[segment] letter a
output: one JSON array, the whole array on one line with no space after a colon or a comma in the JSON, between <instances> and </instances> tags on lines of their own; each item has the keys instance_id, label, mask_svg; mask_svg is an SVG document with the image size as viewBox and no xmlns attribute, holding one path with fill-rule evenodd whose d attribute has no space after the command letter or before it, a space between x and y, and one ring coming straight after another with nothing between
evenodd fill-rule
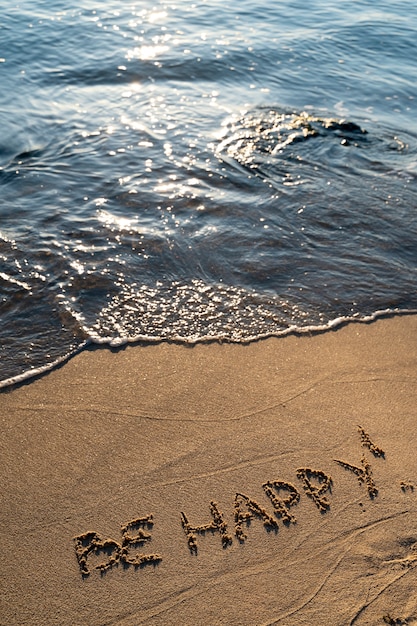
<instances>
[{"instance_id":1,"label":"letter a","mask_svg":"<svg viewBox=\"0 0 417 626\"><path fill-rule=\"evenodd\" d=\"M247 537L243 529L243 524L249 525L253 516L262 519L264 526L268 531L271 530L278 531L278 525L275 519L269 515L267 511L256 502L245 495L240 493L236 493L234 509L235 513L235 533L239 541L243 543ZM242 504L246 507L247 511L246 513L242 512Z\"/></svg>"}]
</instances>

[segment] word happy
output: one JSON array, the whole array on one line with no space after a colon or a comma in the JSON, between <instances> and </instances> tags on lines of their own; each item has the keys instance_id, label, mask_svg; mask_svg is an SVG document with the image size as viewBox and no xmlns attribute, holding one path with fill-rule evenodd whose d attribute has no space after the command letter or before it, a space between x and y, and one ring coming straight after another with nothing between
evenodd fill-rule
<instances>
[{"instance_id":1,"label":"word happy","mask_svg":"<svg viewBox=\"0 0 417 626\"><path fill-rule=\"evenodd\" d=\"M191 521L185 512L180 512L179 519L190 554L196 556L198 552L199 537L208 532L219 535L222 548L227 549L235 539L242 545L247 538L246 530L253 519L260 519L267 531L278 532L280 522L286 525L296 524L294 508L300 501L302 493L311 500L321 514L325 514L330 508L329 498L333 483L332 477L321 470L308 467L301 467L296 470L295 475L299 482L298 489L294 484L280 480L270 480L261 485L272 508L268 510L244 493L236 492L233 503L234 528L230 529L222 512L215 501L209 503L209 521L203 524L196 524ZM126 567L142 568L148 565L158 565L162 560L162 555L150 552L145 553L144 548L151 540L151 531L154 525L153 515L151 514L130 521L121 526L121 536L120 540L104 539L93 530L74 537L76 558L83 578L89 576L92 569L99 570L102 574L120 563ZM371 465L363 454L359 464L353 464L343 460L333 459L337 464L355 476L358 482L366 488L369 498L373 499L379 494L374 480ZM375 457L385 459L385 452L373 442L363 428L358 426L362 446ZM403 492L415 490L412 483L401 481L400 485ZM89 563L93 556L104 561L92 566Z\"/></svg>"}]
</instances>

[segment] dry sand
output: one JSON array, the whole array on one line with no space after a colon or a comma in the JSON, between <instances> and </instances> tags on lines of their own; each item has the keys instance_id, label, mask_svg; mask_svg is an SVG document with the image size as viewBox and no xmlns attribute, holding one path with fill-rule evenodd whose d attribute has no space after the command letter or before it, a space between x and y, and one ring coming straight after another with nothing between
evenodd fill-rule
<instances>
[{"instance_id":1,"label":"dry sand","mask_svg":"<svg viewBox=\"0 0 417 626\"><path fill-rule=\"evenodd\" d=\"M199 345L192 347L165 344L130 347L112 354L109 350L86 351L41 379L0 395L1 445L1 624L82 625L284 625L417 624L417 457L416 346L417 316L403 316L367 324L353 324L319 335L264 340L248 345ZM191 529L209 525L212 530Z\"/></svg>"}]
</instances>

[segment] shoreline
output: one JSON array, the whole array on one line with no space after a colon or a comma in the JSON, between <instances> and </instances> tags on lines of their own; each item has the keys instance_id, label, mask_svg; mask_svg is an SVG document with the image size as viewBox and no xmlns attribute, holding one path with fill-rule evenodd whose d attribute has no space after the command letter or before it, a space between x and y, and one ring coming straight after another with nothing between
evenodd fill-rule
<instances>
[{"instance_id":1,"label":"shoreline","mask_svg":"<svg viewBox=\"0 0 417 626\"><path fill-rule=\"evenodd\" d=\"M164 343L113 350L85 350L46 375L1 394L1 543L6 559L1 570L3 594L0 624L76 624L132 626L138 624L322 624L324 613L330 624L349 624L417 623L416 577L417 551L417 464L414 448L417 432L416 372L417 354L417 315L399 315L369 323L352 323L324 333L266 339L248 344L196 344L192 346Z\"/></svg>"},{"instance_id":2,"label":"shoreline","mask_svg":"<svg viewBox=\"0 0 417 626\"><path fill-rule=\"evenodd\" d=\"M146 347L162 343L191 347L198 345L226 344L239 345L246 345L269 339L278 339L290 336L313 336L339 329L351 324L370 324L380 319L388 319L417 314L417 310L386 309L376 311L372 314L356 318L343 316L333 319L324 325L300 327L291 326L282 331L239 340L232 339L225 337L204 337L194 340L188 340L183 338L141 337L130 339L120 339L110 340L106 338L96 340L89 338L65 355L59 357L52 362L7 378L0 381L0 394L30 383L63 366L75 356L86 350L93 351L104 347L113 351L124 350L127 346L138 347Z\"/></svg>"}]
</instances>

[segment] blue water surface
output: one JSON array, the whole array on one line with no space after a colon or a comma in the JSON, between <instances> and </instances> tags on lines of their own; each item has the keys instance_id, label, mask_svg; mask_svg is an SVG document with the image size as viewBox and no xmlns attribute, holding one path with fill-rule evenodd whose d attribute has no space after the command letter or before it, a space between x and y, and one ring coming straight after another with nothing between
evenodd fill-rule
<instances>
[{"instance_id":1,"label":"blue water surface","mask_svg":"<svg viewBox=\"0 0 417 626\"><path fill-rule=\"evenodd\" d=\"M0 7L0 380L4 385L48 367L90 342L117 345L132 341L174 340L192 342L215 339L238 341L334 326L346 319L371 319L382 312L399 313L416 310L417 86L417 6L408 1L348 1L276 2L256 1L188 3L172 1L127 3L116 0L77 2L77 8L56 0L29 0Z\"/></svg>"}]
</instances>

